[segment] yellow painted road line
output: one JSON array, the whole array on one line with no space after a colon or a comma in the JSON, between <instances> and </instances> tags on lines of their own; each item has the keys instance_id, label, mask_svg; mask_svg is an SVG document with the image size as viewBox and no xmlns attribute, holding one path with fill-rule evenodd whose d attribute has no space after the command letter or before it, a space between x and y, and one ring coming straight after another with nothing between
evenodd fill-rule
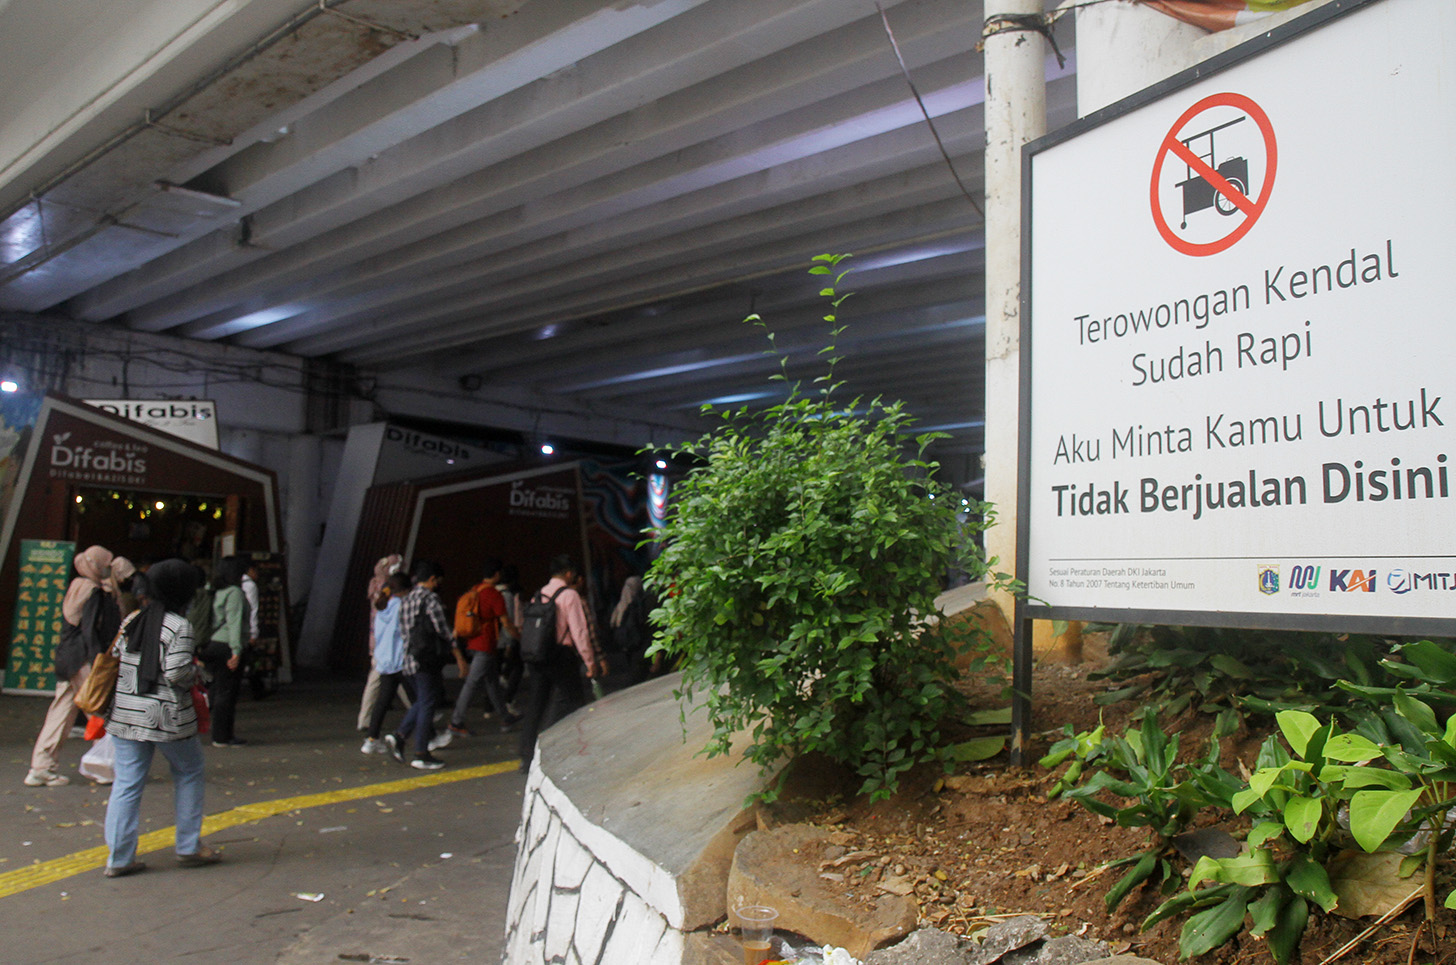
<instances>
[{"instance_id":1,"label":"yellow painted road line","mask_svg":"<svg viewBox=\"0 0 1456 965\"><path fill-rule=\"evenodd\" d=\"M518 763L511 761L422 775L382 783L242 805L233 809L205 817L202 828L204 835L286 813L366 798L393 794L494 775L517 770ZM109 850L103 845L0 874L0 898L45 885L82 873L104 868ZM175 842L175 825L146 833L139 837L137 853L141 855L172 847Z\"/></svg>"}]
</instances>

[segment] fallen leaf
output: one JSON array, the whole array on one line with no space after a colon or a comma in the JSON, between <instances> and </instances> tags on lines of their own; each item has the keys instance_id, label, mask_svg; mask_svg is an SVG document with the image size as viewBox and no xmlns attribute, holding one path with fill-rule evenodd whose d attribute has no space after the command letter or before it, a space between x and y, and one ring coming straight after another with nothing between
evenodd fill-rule
<instances>
[{"instance_id":1,"label":"fallen leaf","mask_svg":"<svg viewBox=\"0 0 1456 965\"><path fill-rule=\"evenodd\" d=\"M1332 887L1338 897L1335 913L1348 918L1357 918L1383 915L1403 901L1415 887L1416 882L1410 877L1400 878L1400 865L1407 856L1398 853L1380 852L1372 854L1356 851L1344 851L1335 857L1329 867Z\"/></svg>"}]
</instances>

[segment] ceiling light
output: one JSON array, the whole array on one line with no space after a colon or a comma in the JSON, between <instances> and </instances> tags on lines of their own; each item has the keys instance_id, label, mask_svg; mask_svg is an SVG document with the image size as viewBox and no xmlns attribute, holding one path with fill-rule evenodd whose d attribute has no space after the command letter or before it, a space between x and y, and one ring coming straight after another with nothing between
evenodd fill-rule
<instances>
[{"instance_id":1,"label":"ceiling light","mask_svg":"<svg viewBox=\"0 0 1456 965\"><path fill-rule=\"evenodd\" d=\"M656 468L660 470L665 470L667 467L667 462L659 458L655 463Z\"/></svg>"},{"instance_id":2,"label":"ceiling light","mask_svg":"<svg viewBox=\"0 0 1456 965\"><path fill-rule=\"evenodd\" d=\"M13 393L18 392L20 387L18 382L13 379L6 378L0 381L0 391L8 393Z\"/></svg>"},{"instance_id":3,"label":"ceiling light","mask_svg":"<svg viewBox=\"0 0 1456 965\"><path fill-rule=\"evenodd\" d=\"M541 443L540 450L543 455L549 456L555 454L555 447L549 443Z\"/></svg>"}]
</instances>

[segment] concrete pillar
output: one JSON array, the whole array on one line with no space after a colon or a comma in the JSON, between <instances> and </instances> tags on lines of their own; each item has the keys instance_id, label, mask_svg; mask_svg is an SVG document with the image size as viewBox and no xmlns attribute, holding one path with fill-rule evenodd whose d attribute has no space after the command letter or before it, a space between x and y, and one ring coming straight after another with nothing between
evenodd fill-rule
<instances>
[{"instance_id":1,"label":"concrete pillar","mask_svg":"<svg viewBox=\"0 0 1456 965\"><path fill-rule=\"evenodd\" d=\"M320 516L319 509L319 474L322 443L317 436L300 435L289 439L286 491L282 495L284 506L284 535L287 551L288 592L292 601L307 593L313 577L318 548Z\"/></svg>"},{"instance_id":2,"label":"concrete pillar","mask_svg":"<svg viewBox=\"0 0 1456 965\"><path fill-rule=\"evenodd\" d=\"M1007 30L997 15L1041 15L1042 0L992 0L986 5L988 32L985 42L986 94L984 112L986 131L985 166L986 200L986 370L985 493L999 515L997 523L987 534L987 552L998 559L997 571L1015 572L1016 557L1019 397L1021 232L1021 161L1023 145L1046 132L1045 40L1033 31ZM1005 594L994 596L1009 620L1013 619L1013 601Z\"/></svg>"}]
</instances>

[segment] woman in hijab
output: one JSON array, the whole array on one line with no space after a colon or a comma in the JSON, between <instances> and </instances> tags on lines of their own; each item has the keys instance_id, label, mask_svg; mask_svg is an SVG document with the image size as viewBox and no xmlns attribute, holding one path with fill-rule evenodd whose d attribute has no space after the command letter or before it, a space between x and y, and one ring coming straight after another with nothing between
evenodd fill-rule
<instances>
[{"instance_id":1,"label":"woman in hijab","mask_svg":"<svg viewBox=\"0 0 1456 965\"><path fill-rule=\"evenodd\" d=\"M218 862L221 856L201 843L204 789L204 762L191 691L196 675L192 632L184 614L196 588L197 572L189 563L174 559L157 563L148 570L146 605L128 617L117 645L121 661L113 705L106 728L115 743L114 782L105 820L105 838L109 851L105 877L123 877L146 869L136 858L140 801L155 750L160 749L171 770L174 788L176 859L181 867L198 867Z\"/></svg>"},{"instance_id":2,"label":"woman in hijab","mask_svg":"<svg viewBox=\"0 0 1456 965\"><path fill-rule=\"evenodd\" d=\"M368 642L371 665L355 726L360 732L369 730L374 708L379 700L380 674L374 666L373 660L376 644L374 633L374 613L384 599L386 582L391 575L403 571L403 557L398 554L392 554L377 560L367 591L369 607L368 630ZM407 709L411 702L405 687L398 688L398 694Z\"/></svg>"},{"instance_id":3,"label":"woman in hijab","mask_svg":"<svg viewBox=\"0 0 1456 965\"><path fill-rule=\"evenodd\" d=\"M612 648L626 656L630 684L639 683L646 679L649 670L644 655L651 637L647 627L647 611L642 578L634 575L625 580L620 599L610 617Z\"/></svg>"},{"instance_id":4,"label":"woman in hijab","mask_svg":"<svg viewBox=\"0 0 1456 965\"><path fill-rule=\"evenodd\" d=\"M33 748L31 765L23 784L33 787L54 787L69 784L69 778L57 772L59 748L69 734L76 715L74 696L88 675L95 656L112 642L120 622L111 567L113 560L112 553L100 545L89 547L74 558L74 566L78 575L70 584L62 602L63 629L55 654L56 692Z\"/></svg>"}]
</instances>

